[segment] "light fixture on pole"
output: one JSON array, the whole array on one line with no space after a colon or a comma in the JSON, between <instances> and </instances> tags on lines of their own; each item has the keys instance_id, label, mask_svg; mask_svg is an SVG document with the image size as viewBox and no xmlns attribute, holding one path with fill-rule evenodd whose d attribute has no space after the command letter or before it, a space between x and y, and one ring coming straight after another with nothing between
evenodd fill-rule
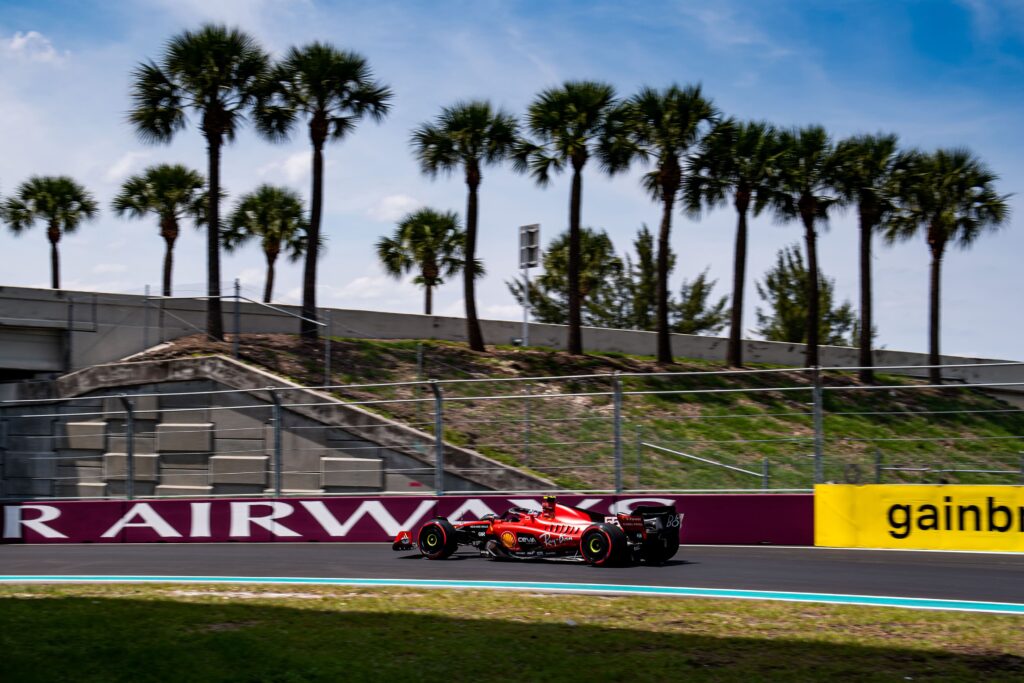
<instances>
[{"instance_id":1,"label":"light fixture on pole","mask_svg":"<svg viewBox=\"0 0 1024 683\"><path fill-rule=\"evenodd\" d=\"M530 303L529 294L530 281L529 274L529 268L539 266L539 242L540 224L524 225L519 227L519 241L520 267L523 272L523 311L522 346L527 346L529 342L529 307Z\"/></svg>"}]
</instances>

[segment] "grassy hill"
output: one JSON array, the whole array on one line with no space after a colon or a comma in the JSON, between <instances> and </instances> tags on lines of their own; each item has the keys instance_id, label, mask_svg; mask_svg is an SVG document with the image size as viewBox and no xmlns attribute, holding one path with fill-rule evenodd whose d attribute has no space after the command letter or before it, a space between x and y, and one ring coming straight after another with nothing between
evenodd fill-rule
<instances>
[{"instance_id":1,"label":"grassy hill","mask_svg":"<svg viewBox=\"0 0 1024 683\"><path fill-rule=\"evenodd\" d=\"M762 478L694 460L685 454L760 473L767 458L772 488L808 488L813 482L812 378L807 374L778 368L766 373L710 374L727 368L705 361L684 361L666 368L647 358L610 354L576 357L547 349L498 347L486 353L474 353L461 344L436 341L332 340L332 383L340 385L415 381L419 378L475 380L444 385L445 439L475 449L498 460L535 471L569 488L606 489L614 486L611 372L622 372L624 485L628 488L675 489L760 488ZM911 469L884 472L885 482L1020 483L1019 475L922 471L941 469L1020 470L1024 439L1024 412L988 394L964 388L925 389L921 380L881 375L878 380L892 389L866 389L851 374L827 373L824 380L825 480L873 482L876 461ZM311 348L289 335L246 335L241 342L240 359L311 386L323 385L323 347ZM423 386L348 387L335 393L352 401L430 398ZM432 431L432 402L378 403L366 408ZM211 343L198 336L185 338L149 354L150 359L214 353L231 354L230 344ZM524 383L506 380L523 377L561 377ZM483 397L528 394L533 398L488 399ZM642 376L654 372L691 373L671 376Z\"/></svg>"}]
</instances>

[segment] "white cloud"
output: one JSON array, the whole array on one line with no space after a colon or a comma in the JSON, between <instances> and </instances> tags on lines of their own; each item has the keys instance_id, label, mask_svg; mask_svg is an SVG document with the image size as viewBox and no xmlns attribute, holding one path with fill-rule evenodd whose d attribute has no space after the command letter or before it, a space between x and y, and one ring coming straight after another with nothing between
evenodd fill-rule
<instances>
[{"instance_id":1,"label":"white cloud","mask_svg":"<svg viewBox=\"0 0 1024 683\"><path fill-rule=\"evenodd\" d=\"M311 0L218 0L214 3L207 0L151 0L150 4L154 5L172 14L182 20L191 22L202 20L238 24L249 28L249 30L262 29L272 26L275 17L289 12L298 7L311 7Z\"/></svg>"},{"instance_id":2,"label":"white cloud","mask_svg":"<svg viewBox=\"0 0 1024 683\"><path fill-rule=\"evenodd\" d=\"M15 32L12 37L0 39L0 52L24 60L43 63L58 64L63 62L70 53L66 51L60 52L55 48L50 39L37 31L31 30L26 32Z\"/></svg>"},{"instance_id":3,"label":"white cloud","mask_svg":"<svg viewBox=\"0 0 1024 683\"><path fill-rule=\"evenodd\" d=\"M523 310L521 306L513 304L511 305L486 305L481 308L481 317L486 319L505 320L521 320Z\"/></svg>"},{"instance_id":4,"label":"white cloud","mask_svg":"<svg viewBox=\"0 0 1024 683\"><path fill-rule=\"evenodd\" d=\"M288 183L295 185L305 182L311 175L311 153L307 151L302 151L291 154L283 159L277 160L264 165L258 169L258 174L274 183L280 182L282 176Z\"/></svg>"},{"instance_id":5,"label":"white cloud","mask_svg":"<svg viewBox=\"0 0 1024 683\"><path fill-rule=\"evenodd\" d=\"M262 268L251 267L242 269L238 274L238 278L243 288L247 286L250 287L263 286L266 270Z\"/></svg>"},{"instance_id":6,"label":"white cloud","mask_svg":"<svg viewBox=\"0 0 1024 683\"><path fill-rule=\"evenodd\" d=\"M408 213L422 206L423 202L405 194L396 194L383 197L367 210L366 215L374 220L382 222L395 222Z\"/></svg>"},{"instance_id":7,"label":"white cloud","mask_svg":"<svg viewBox=\"0 0 1024 683\"><path fill-rule=\"evenodd\" d=\"M91 270L92 274L107 274L122 273L127 271L128 267L124 264L110 263L100 263L93 266Z\"/></svg>"},{"instance_id":8,"label":"white cloud","mask_svg":"<svg viewBox=\"0 0 1024 683\"><path fill-rule=\"evenodd\" d=\"M402 284L385 275L377 276L361 276L338 288L332 288L332 295L342 300L359 300L363 301L380 299L386 297L393 297L396 288L402 287Z\"/></svg>"},{"instance_id":9,"label":"white cloud","mask_svg":"<svg viewBox=\"0 0 1024 683\"><path fill-rule=\"evenodd\" d=\"M104 175L104 179L108 182L117 182L125 178L140 167L144 161L150 157L150 154L146 152L127 152L117 159L109 168Z\"/></svg>"},{"instance_id":10,"label":"white cloud","mask_svg":"<svg viewBox=\"0 0 1024 683\"><path fill-rule=\"evenodd\" d=\"M435 313L438 315L452 317L461 317L465 316L465 299L459 298L445 306Z\"/></svg>"},{"instance_id":11,"label":"white cloud","mask_svg":"<svg viewBox=\"0 0 1024 683\"><path fill-rule=\"evenodd\" d=\"M759 28L755 22L748 20L745 12L722 4L707 6L699 4L692 5L678 5L677 9L685 18L688 23L695 21L700 25L699 33L707 41L708 45L717 47L728 46L754 47L760 49L762 57L774 59L792 54L793 50L774 41Z\"/></svg>"},{"instance_id":12,"label":"white cloud","mask_svg":"<svg viewBox=\"0 0 1024 683\"><path fill-rule=\"evenodd\" d=\"M983 41L990 41L999 36L1005 34L1019 35L1024 33L1024 3L1019 0L957 0L970 14L972 26L977 38Z\"/></svg>"}]
</instances>

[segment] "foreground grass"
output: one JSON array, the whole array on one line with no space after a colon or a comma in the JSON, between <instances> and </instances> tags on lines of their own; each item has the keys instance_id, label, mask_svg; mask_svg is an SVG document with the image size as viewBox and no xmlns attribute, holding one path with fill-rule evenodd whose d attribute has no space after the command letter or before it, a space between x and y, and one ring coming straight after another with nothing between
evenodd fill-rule
<instances>
[{"instance_id":1,"label":"foreground grass","mask_svg":"<svg viewBox=\"0 0 1024 683\"><path fill-rule=\"evenodd\" d=\"M76 585L72 586L0 586L0 679L7 681L269 681L437 680L454 681L520 680L727 681L841 679L845 680L1018 681L1024 677L1024 620L1011 616L764 602L588 596L470 591L313 587Z\"/></svg>"}]
</instances>

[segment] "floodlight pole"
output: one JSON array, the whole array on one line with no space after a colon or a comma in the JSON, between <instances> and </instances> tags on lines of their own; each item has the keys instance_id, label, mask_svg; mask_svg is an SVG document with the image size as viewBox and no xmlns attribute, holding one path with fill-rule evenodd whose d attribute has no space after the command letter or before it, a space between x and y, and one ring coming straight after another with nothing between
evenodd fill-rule
<instances>
[{"instance_id":1,"label":"floodlight pole","mask_svg":"<svg viewBox=\"0 0 1024 683\"><path fill-rule=\"evenodd\" d=\"M524 303L523 307L522 340L522 346L525 347L529 346L529 328L530 286L529 267L528 263L524 263L522 270L523 270Z\"/></svg>"},{"instance_id":2,"label":"floodlight pole","mask_svg":"<svg viewBox=\"0 0 1024 683\"><path fill-rule=\"evenodd\" d=\"M523 272L523 318L521 338L521 344L524 348L529 345L529 329L530 285L529 269L538 264L539 238L540 224L519 226L519 244L520 266Z\"/></svg>"}]
</instances>

